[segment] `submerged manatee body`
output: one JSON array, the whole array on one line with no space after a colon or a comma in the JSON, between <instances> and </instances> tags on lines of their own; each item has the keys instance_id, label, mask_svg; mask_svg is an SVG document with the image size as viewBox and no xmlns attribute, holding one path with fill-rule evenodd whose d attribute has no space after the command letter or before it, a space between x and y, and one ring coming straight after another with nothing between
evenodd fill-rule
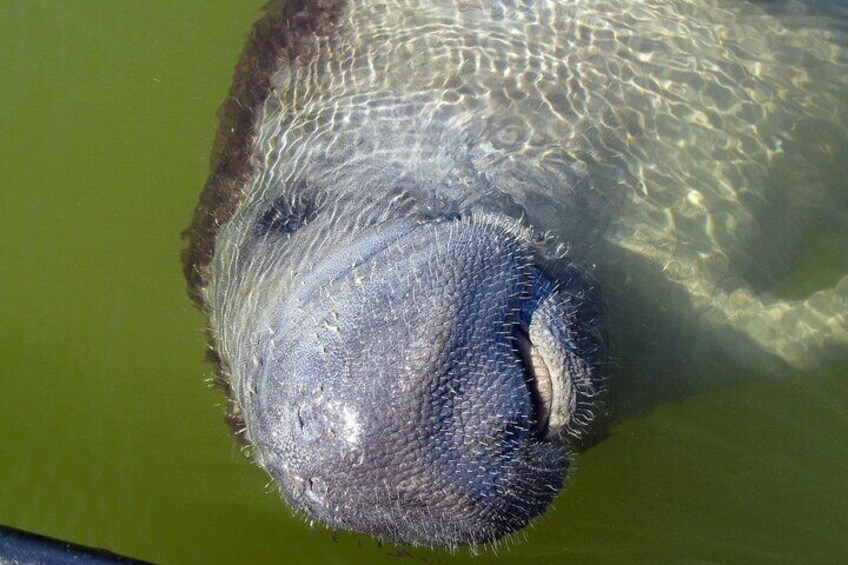
<instances>
[{"instance_id":1,"label":"submerged manatee body","mask_svg":"<svg viewBox=\"0 0 848 565\"><path fill-rule=\"evenodd\" d=\"M596 279L612 290L657 285L669 297L662 306L695 320L713 334L798 367L813 365L846 346L846 279L803 300L781 301L759 293L765 279L778 277L822 203L839 197L827 184L841 163L848 86L842 29L802 9L768 14L757 4L713 0L576 2L300 1L273 4L255 28L238 68L230 99L225 103L209 181L198 205L184 258L191 294L209 316L210 341L221 384L230 395L233 424L293 507L319 522L396 541L434 545L488 542L518 529L544 510L559 490L568 464L567 447L592 418L606 356Z\"/></svg>"}]
</instances>

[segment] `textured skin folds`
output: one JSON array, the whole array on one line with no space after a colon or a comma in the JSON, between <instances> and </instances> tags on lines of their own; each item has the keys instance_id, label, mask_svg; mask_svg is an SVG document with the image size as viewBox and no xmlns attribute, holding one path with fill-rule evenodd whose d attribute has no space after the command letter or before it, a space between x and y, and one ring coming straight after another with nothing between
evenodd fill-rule
<instances>
[{"instance_id":1,"label":"textured skin folds","mask_svg":"<svg viewBox=\"0 0 848 565\"><path fill-rule=\"evenodd\" d=\"M271 3L251 34L221 116L211 175L198 204L183 257L190 295L209 317L210 355L229 400L231 425L296 509L321 523L402 542L437 546L487 542L519 529L547 507L564 480L570 443L594 417L606 351L597 286L584 272L593 269L612 296L650 297L656 308L693 321L733 353L806 368L845 351L848 340L848 284L844 278L802 300L780 300L762 291L784 274L806 228L822 216L822 202L845 203L828 179L845 177L846 71L843 30L802 12L789 19L749 3L718 0L633 0L540 2L419 0L356 1L301 0Z\"/></svg>"},{"instance_id":2,"label":"textured skin folds","mask_svg":"<svg viewBox=\"0 0 848 565\"><path fill-rule=\"evenodd\" d=\"M478 219L419 224L389 243L366 241L366 249L376 252L338 271L334 255L315 268L310 284L295 291L280 306L268 341L258 346L259 366L255 390L242 400L249 436L258 444L262 464L273 474L293 506L329 525L373 533L389 539L432 544L458 544L489 540L520 527L546 507L560 486L567 463L563 445L554 437L537 437L526 372L515 348L516 329L551 324L538 331L573 333L574 328L558 315L565 307L535 266L532 255L512 233ZM566 362L563 401L588 403L593 393L592 367L575 360ZM576 422L564 421L549 433L556 436ZM562 339L561 358L577 353ZM569 407L564 412L570 416L579 412Z\"/></svg>"}]
</instances>

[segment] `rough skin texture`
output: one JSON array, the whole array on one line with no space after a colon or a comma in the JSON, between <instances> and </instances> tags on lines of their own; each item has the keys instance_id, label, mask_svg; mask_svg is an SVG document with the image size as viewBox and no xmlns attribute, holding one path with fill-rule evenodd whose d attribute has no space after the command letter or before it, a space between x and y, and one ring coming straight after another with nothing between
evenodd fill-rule
<instances>
[{"instance_id":1,"label":"rough skin texture","mask_svg":"<svg viewBox=\"0 0 848 565\"><path fill-rule=\"evenodd\" d=\"M593 368L579 355L598 346L577 331L577 296L556 291L535 266L532 254L512 233L482 219L384 226L359 244L351 267L348 248L315 267L309 282L269 309L276 324L255 353L259 367L253 389L242 397L250 437L258 444L261 464L277 479L290 503L323 523L405 542L450 545L487 541L519 528L548 505L560 486L567 463L565 448L558 438L540 437L535 431L535 412L524 366L515 346L516 334L558 333L559 358L568 377L557 406L567 406L560 433L577 428L595 394Z\"/></svg>"}]
</instances>

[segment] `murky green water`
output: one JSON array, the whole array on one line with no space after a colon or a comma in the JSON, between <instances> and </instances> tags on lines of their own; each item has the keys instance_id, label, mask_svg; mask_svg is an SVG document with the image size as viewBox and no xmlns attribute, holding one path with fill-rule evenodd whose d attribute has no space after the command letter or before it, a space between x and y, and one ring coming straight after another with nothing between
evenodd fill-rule
<instances>
[{"instance_id":1,"label":"murky green water","mask_svg":"<svg viewBox=\"0 0 848 565\"><path fill-rule=\"evenodd\" d=\"M186 298L178 258L180 239L208 170L207 159L216 123L215 110L228 90L232 67L262 1L142 2L7 0L0 4L0 217L0 297L0 523L164 563L485 562L496 558L490 551L475 560L470 555L381 547L366 538L309 527L291 514L268 485L268 478L239 454L222 422L219 395L204 384L212 368L203 362L202 319ZM613 427L608 438L583 453L556 506L496 557L506 562L806 562L835 563L848 557L848 367L845 362L787 379L758 378L663 405ZM786 284L787 295L816 279L830 280L844 250L845 229L810 239L807 261Z\"/></svg>"}]
</instances>

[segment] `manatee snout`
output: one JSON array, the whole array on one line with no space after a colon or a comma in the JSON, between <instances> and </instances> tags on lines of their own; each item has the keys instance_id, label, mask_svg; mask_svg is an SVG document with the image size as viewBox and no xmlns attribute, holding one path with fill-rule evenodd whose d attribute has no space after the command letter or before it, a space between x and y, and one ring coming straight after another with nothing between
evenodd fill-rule
<instances>
[{"instance_id":1,"label":"manatee snout","mask_svg":"<svg viewBox=\"0 0 848 565\"><path fill-rule=\"evenodd\" d=\"M491 541L520 528L546 508L561 486L569 462L564 437L577 429L597 388L597 368L592 361L598 345L577 315L586 297L569 290L568 281L556 281L539 265L526 232L505 220L473 218L438 221L401 221L373 230L321 260L273 310L271 335L260 347L254 374L245 376L254 391L241 404L249 438L258 447L257 459L277 481L290 504L313 519L330 526L372 534L383 539L424 545L453 545Z\"/></svg>"}]
</instances>

